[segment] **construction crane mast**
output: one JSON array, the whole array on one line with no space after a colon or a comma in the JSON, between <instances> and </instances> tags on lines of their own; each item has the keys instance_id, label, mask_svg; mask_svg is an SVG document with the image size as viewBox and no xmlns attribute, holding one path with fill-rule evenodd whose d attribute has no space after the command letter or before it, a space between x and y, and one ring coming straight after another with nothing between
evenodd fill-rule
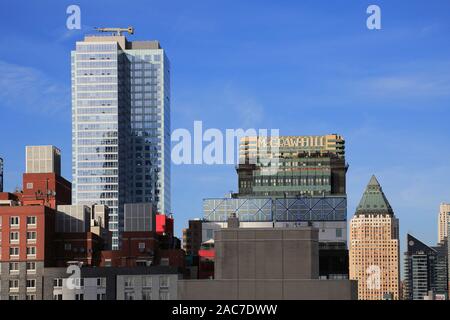
<instances>
[{"instance_id":1,"label":"construction crane mast","mask_svg":"<svg viewBox=\"0 0 450 320\"><path fill-rule=\"evenodd\" d=\"M114 34L114 35L121 36L122 34L122 32L128 32L128 34L133 35L134 33L134 29L133 27L129 27L127 28L94 28L99 32L110 32Z\"/></svg>"}]
</instances>

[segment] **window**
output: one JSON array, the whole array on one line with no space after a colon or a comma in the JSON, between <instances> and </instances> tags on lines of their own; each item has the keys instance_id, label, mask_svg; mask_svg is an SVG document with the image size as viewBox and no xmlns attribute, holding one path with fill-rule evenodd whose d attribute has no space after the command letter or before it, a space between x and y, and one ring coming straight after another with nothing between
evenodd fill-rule
<instances>
[{"instance_id":1,"label":"window","mask_svg":"<svg viewBox=\"0 0 450 320\"><path fill-rule=\"evenodd\" d=\"M134 285L134 279L131 277L126 277L124 281L125 283L124 282L125 287L133 287Z\"/></svg>"},{"instance_id":2,"label":"window","mask_svg":"<svg viewBox=\"0 0 450 320\"><path fill-rule=\"evenodd\" d=\"M143 251L145 248L145 243L143 242L139 242L138 247L140 251Z\"/></svg>"},{"instance_id":3,"label":"window","mask_svg":"<svg viewBox=\"0 0 450 320\"><path fill-rule=\"evenodd\" d=\"M29 189L33 189L33 183L32 182L28 182L26 185L26 188Z\"/></svg>"},{"instance_id":4,"label":"window","mask_svg":"<svg viewBox=\"0 0 450 320\"><path fill-rule=\"evenodd\" d=\"M9 249L10 257L15 257L16 259L19 255L19 248L17 247L10 247Z\"/></svg>"},{"instance_id":5,"label":"window","mask_svg":"<svg viewBox=\"0 0 450 320\"><path fill-rule=\"evenodd\" d=\"M106 294L104 293L100 293L102 294L98 293L97 296L97 300L106 300Z\"/></svg>"},{"instance_id":6,"label":"window","mask_svg":"<svg viewBox=\"0 0 450 320\"><path fill-rule=\"evenodd\" d=\"M162 300L169 300L169 292L167 291L160 291L159 294L159 299Z\"/></svg>"},{"instance_id":7,"label":"window","mask_svg":"<svg viewBox=\"0 0 450 320\"><path fill-rule=\"evenodd\" d=\"M62 287L63 285L63 279L59 278L55 278L54 281L54 287Z\"/></svg>"},{"instance_id":8,"label":"window","mask_svg":"<svg viewBox=\"0 0 450 320\"><path fill-rule=\"evenodd\" d=\"M19 296L17 295L9 295L9 300L19 300Z\"/></svg>"},{"instance_id":9,"label":"window","mask_svg":"<svg viewBox=\"0 0 450 320\"><path fill-rule=\"evenodd\" d=\"M27 255L36 255L36 247L32 246L34 247L27 247Z\"/></svg>"},{"instance_id":10,"label":"window","mask_svg":"<svg viewBox=\"0 0 450 320\"><path fill-rule=\"evenodd\" d=\"M342 229L341 228L337 228L336 231L336 236L337 238L341 238L342 236Z\"/></svg>"},{"instance_id":11,"label":"window","mask_svg":"<svg viewBox=\"0 0 450 320\"><path fill-rule=\"evenodd\" d=\"M64 250L66 251L70 251L71 249L71 243L65 243L64 246Z\"/></svg>"},{"instance_id":12,"label":"window","mask_svg":"<svg viewBox=\"0 0 450 320\"><path fill-rule=\"evenodd\" d=\"M34 279L27 279L26 281L26 285L27 289L35 289L36 287L36 280Z\"/></svg>"},{"instance_id":13,"label":"window","mask_svg":"<svg viewBox=\"0 0 450 320\"><path fill-rule=\"evenodd\" d=\"M105 282L106 282L105 280L107 279L103 278L97 278L97 286L100 287L105 287Z\"/></svg>"},{"instance_id":14,"label":"window","mask_svg":"<svg viewBox=\"0 0 450 320\"><path fill-rule=\"evenodd\" d=\"M19 271L19 263L17 262L13 262L9 263L9 272L12 273L18 273Z\"/></svg>"},{"instance_id":15,"label":"window","mask_svg":"<svg viewBox=\"0 0 450 320\"><path fill-rule=\"evenodd\" d=\"M28 273L35 272L36 270L36 263L34 262L27 262L26 265L26 269Z\"/></svg>"},{"instance_id":16,"label":"window","mask_svg":"<svg viewBox=\"0 0 450 320\"><path fill-rule=\"evenodd\" d=\"M26 296L26 300L36 300L36 295L34 294L27 294Z\"/></svg>"},{"instance_id":17,"label":"window","mask_svg":"<svg viewBox=\"0 0 450 320\"><path fill-rule=\"evenodd\" d=\"M84 300L84 294L75 294L75 300Z\"/></svg>"},{"instance_id":18,"label":"window","mask_svg":"<svg viewBox=\"0 0 450 320\"><path fill-rule=\"evenodd\" d=\"M19 242L19 232L10 232L10 243L15 243Z\"/></svg>"},{"instance_id":19,"label":"window","mask_svg":"<svg viewBox=\"0 0 450 320\"><path fill-rule=\"evenodd\" d=\"M163 288L168 288L169 286L169 277L167 276L160 276L160 287Z\"/></svg>"},{"instance_id":20,"label":"window","mask_svg":"<svg viewBox=\"0 0 450 320\"><path fill-rule=\"evenodd\" d=\"M125 292L124 297L125 300L134 300L134 293L130 292Z\"/></svg>"},{"instance_id":21,"label":"window","mask_svg":"<svg viewBox=\"0 0 450 320\"><path fill-rule=\"evenodd\" d=\"M152 262L151 260L137 260L136 262L136 266L144 267L146 266L150 266Z\"/></svg>"},{"instance_id":22,"label":"window","mask_svg":"<svg viewBox=\"0 0 450 320\"><path fill-rule=\"evenodd\" d=\"M53 300L62 300L63 299L63 295L61 294L54 294L53 296Z\"/></svg>"},{"instance_id":23,"label":"window","mask_svg":"<svg viewBox=\"0 0 450 320\"><path fill-rule=\"evenodd\" d=\"M35 241L36 239L36 232L34 231L30 232L27 232L27 241Z\"/></svg>"},{"instance_id":24,"label":"window","mask_svg":"<svg viewBox=\"0 0 450 320\"><path fill-rule=\"evenodd\" d=\"M169 266L169 258L161 258L160 263L161 266Z\"/></svg>"},{"instance_id":25,"label":"window","mask_svg":"<svg viewBox=\"0 0 450 320\"><path fill-rule=\"evenodd\" d=\"M145 289L147 290L143 290L142 293L142 300L152 300L151 297L151 290Z\"/></svg>"},{"instance_id":26,"label":"window","mask_svg":"<svg viewBox=\"0 0 450 320\"><path fill-rule=\"evenodd\" d=\"M10 217L10 226L13 227L19 227L19 217L15 216L16 217Z\"/></svg>"},{"instance_id":27,"label":"window","mask_svg":"<svg viewBox=\"0 0 450 320\"><path fill-rule=\"evenodd\" d=\"M9 280L9 288L12 289L18 289L19 287L19 280L17 279L11 279L13 280Z\"/></svg>"},{"instance_id":28,"label":"window","mask_svg":"<svg viewBox=\"0 0 450 320\"><path fill-rule=\"evenodd\" d=\"M143 281L143 287L147 288L151 288L152 286L152 277L150 276L144 276Z\"/></svg>"},{"instance_id":29,"label":"window","mask_svg":"<svg viewBox=\"0 0 450 320\"><path fill-rule=\"evenodd\" d=\"M36 225L36 216L30 216L28 217L27 218L27 225Z\"/></svg>"},{"instance_id":30,"label":"window","mask_svg":"<svg viewBox=\"0 0 450 320\"><path fill-rule=\"evenodd\" d=\"M75 280L75 286L78 288L84 287L84 278L77 278L73 279Z\"/></svg>"}]
</instances>

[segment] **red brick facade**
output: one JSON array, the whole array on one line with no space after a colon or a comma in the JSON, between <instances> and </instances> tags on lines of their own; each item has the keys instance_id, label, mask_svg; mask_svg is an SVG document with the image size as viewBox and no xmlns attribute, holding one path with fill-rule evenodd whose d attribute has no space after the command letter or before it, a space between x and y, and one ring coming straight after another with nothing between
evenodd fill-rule
<instances>
[{"instance_id":1,"label":"red brick facade","mask_svg":"<svg viewBox=\"0 0 450 320\"><path fill-rule=\"evenodd\" d=\"M55 209L57 205L66 205L71 204L71 183L62 177L53 173L25 173L23 176L23 188L22 201L24 205L45 205Z\"/></svg>"},{"instance_id":2,"label":"red brick facade","mask_svg":"<svg viewBox=\"0 0 450 320\"><path fill-rule=\"evenodd\" d=\"M14 261L18 262L27 261L44 261L45 265L52 265L54 261L53 241L55 222L55 210L44 206L0 206L1 232L1 256L0 260L4 262ZM18 256L13 251L10 256L10 248L14 251L18 249Z\"/></svg>"}]
</instances>

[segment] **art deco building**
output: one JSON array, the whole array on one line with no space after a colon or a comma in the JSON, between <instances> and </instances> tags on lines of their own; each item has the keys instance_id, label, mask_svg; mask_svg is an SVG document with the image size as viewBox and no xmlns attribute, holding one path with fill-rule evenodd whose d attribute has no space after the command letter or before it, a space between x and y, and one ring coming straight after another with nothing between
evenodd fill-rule
<instances>
[{"instance_id":1,"label":"art deco building","mask_svg":"<svg viewBox=\"0 0 450 320\"><path fill-rule=\"evenodd\" d=\"M375 176L372 176L353 217L350 224L350 279L354 280L358 280L358 298L361 300L378 300L390 298L398 300L400 292L399 237L399 222L394 213L380 185Z\"/></svg>"},{"instance_id":2,"label":"art deco building","mask_svg":"<svg viewBox=\"0 0 450 320\"><path fill-rule=\"evenodd\" d=\"M438 241L439 243L443 243L448 235L448 228L450 212L450 204L444 203L443 202L440 206L439 218L438 227Z\"/></svg>"}]
</instances>

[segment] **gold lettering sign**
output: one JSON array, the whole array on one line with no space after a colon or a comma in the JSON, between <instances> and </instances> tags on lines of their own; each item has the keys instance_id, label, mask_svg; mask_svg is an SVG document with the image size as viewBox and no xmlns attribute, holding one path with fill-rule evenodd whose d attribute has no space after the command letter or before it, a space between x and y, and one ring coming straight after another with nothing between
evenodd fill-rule
<instances>
[{"instance_id":1,"label":"gold lettering sign","mask_svg":"<svg viewBox=\"0 0 450 320\"><path fill-rule=\"evenodd\" d=\"M303 147L318 146L322 146L322 139L315 137L258 137L258 147Z\"/></svg>"}]
</instances>

